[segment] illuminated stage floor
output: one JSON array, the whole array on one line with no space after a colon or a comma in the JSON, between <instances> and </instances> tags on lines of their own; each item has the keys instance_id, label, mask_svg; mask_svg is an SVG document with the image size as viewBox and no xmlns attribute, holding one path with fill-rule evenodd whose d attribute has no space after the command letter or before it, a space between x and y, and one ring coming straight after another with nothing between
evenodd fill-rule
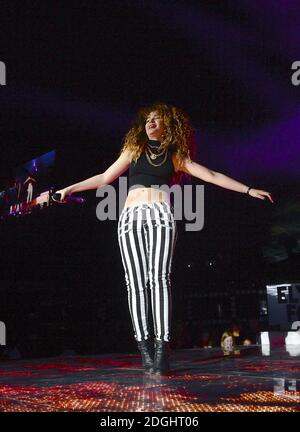
<instances>
[{"instance_id":1,"label":"illuminated stage floor","mask_svg":"<svg viewBox=\"0 0 300 432\"><path fill-rule=\"evenodd\" d=\"M224 411L234 412L241 411L300 411L300 354L291 356L283 349L272 350L271 355L262 355L260 347L242 347L240 353L224 356L223 352L216 348L172 351L173 372L167 377L144 377L141 367L139 355L110 354L98 356L59 357L47 359L0 362L0 411L44 411L145 412L191 412Z\"/></svg>"}]
</instances>

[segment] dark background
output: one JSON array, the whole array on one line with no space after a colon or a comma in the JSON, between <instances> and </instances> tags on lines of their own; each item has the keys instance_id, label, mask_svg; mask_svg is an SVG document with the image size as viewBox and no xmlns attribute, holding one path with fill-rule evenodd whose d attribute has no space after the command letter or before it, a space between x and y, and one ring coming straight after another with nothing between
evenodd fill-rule
<instances>
[{"instance_id":1,"label":"dark background","mask_svg":"<svg viewBox=\"0 0 300 432\"><path fill-rule=\"evenodd\" d=\"M299 104L300 88L291 84L291 64L299 59L300 13L298 2L256 1L113 1L73 2L71 7L62 2L5 2L1 4L1 43L0 58L7 66L7 85L0 87L1 113L0 191L8 185L15 167L53 149L58 150L54 184L59 188L104 171L117 157L124 137L138 108L158 100L173 104L187 111L197 132L197 161L253 187L270 191L275 199L275 205L205 183L205 225L200 232L185 232L183 222L179 224L179 236L173 265L174 347L203 346L206 335L210 334L214 344L218 344L220 332L234 319L254 341L258 330L267 328L265 284L299 280L299 161ZM22 356L58 355L68 348L80 353L119 352L135 349L127 304L124 276L118 245L116 221L98 222L95 212L98 200L93 191L80 194L88 200L85 205L54 206L37 214L0 222L1 255L0 318L7 326L7 352L16 346ZM202 184L200 180L193 178L192 185Z\"/></svg>"}]
</instances>

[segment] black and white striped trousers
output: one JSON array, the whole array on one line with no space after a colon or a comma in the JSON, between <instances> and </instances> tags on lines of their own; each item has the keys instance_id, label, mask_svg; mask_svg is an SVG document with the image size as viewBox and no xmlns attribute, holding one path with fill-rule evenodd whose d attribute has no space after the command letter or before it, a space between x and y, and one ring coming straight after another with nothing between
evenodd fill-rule
<instances>
[{"instance_id":1,"label":"black and white striped trousers","mask_svg":"<svg viewBox=\"0 0 300 432\"><path fill-rule=\"evenodd\" d=\"M177 238L177 226L170 205L166 202L157 202L142 204L124 208L120 215L118 223L118 238L125 275L128 297L129 308L133 326L135 339L139 341L148 339L150 335L148 316L149 311L148 282L150 289L151 306L155 337L161 340L170 341L171 303L171 271L173 255Z\"/></svg>"}]
</instances>

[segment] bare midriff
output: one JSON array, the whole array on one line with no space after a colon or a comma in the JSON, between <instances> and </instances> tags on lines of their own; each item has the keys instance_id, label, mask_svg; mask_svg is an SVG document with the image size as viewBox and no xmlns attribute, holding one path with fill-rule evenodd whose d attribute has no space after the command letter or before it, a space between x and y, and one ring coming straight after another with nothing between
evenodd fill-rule
<instances>
[{"instance_id":1,"label":"bare midriff","mask_svg":"<svg viewBox=\"0 0 300 432\"><path fill-rule=\"evenodd\" d=\"M170 197L168 192L161 190L149 187L144 187L142 188L138 188L130 190L128 194L127 198L125 202L124 208L142 204L152 203L157 201L170 203Z\"/></svg>"}]
</instances>

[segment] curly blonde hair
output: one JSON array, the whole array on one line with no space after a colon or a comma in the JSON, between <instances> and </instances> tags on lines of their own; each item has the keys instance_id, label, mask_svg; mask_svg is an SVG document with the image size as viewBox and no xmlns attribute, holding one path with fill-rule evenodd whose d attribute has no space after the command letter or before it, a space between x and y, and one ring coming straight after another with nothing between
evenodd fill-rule
<instances>
[{"instance_id":1,"label":"curly blonde hair","mask_svg":"<svg viewBox=\"0 0 300 432\"><path fill-rule=\"evenodd\" d=\"M162 149L173 149L177 162L178 170L172 178L171 183L179 183L182 179L185 173L179 172L185 158L190 160L194 158L196 146L195 143L195 131L190 122L188 115L180 109L174 106L161 102L157 102L149 106L144 107L139 110L131 127L124 138L120 154L127 149L131 151L132 161L136 162L146 147L148 142L148 137L145 130L145 124L147 118L151 112L157 112L162 119L165 127L164 132L160 140Z\"/></svg>"}]
</instances>

